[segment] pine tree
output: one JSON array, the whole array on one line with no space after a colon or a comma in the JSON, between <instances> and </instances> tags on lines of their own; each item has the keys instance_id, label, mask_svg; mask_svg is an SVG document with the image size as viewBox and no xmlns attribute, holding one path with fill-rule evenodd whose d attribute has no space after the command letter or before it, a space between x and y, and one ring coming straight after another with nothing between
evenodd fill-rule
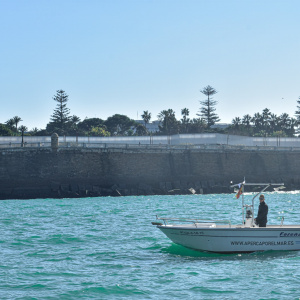
<instances>
[{"instance_id":1,"label":"pine tree","mask_svg":"<svg viewBox=\"0 0 300 300\"><path fill-rule=\"evenodd\" d=\"M69 117L70 111L68 107L67 109L68 95L62 90L57 90L56 94L53 98L53 100L57 102L57 105L50 119L52 121L50 122L51 126L50 127L56 130L59 130L61 134L62 133L66 130L69 123L71 119L70 115Z\"/></svg>"},{"instance_id":2,"label":"pine tree","mask_svg":"<svg viewBox=\"0 0 300 300\"><path fill-rule=\"evenodd\" d=\"M200 113L196 115L203 117L206 120L208 128L209 128L217 122L221 120L220 119L216 113L215 114L216 109L215 107L218 102L215 100L213 100L212 96L218 92L214 89L214 88L209 85L200 90L200 92L208 97L207 98L206 100L200 101L200 103L202 106L200 110Z\"/></svg>"},{"instance_id":3,"label":"pine tree","mask_svg":"<svg viewBox=\"0 0 300 300\"><path fill-rule=\"evenodd\" d=\"M300 122L300 96L297 101L298 105L297 106L297 111L295 112L296 120L296 126L298 129L296 131L298 135L300 132L299 128Z\"/></svg>"},{"instance_id":4,"label":"pine tree","mask_svg":"<svg viewBox=\"0 0 300 300\"><path fill-rule=\"evenodd\" d=\"M297 106L297 112L296 110L295 114L298 124L300 124L300 96L297 101L298 105Z\"/></svg>"}]
</instances>

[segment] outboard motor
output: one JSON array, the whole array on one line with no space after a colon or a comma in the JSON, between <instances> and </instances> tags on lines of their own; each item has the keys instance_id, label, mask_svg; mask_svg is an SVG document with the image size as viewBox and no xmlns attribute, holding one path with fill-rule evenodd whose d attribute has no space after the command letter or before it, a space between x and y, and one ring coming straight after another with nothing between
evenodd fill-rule
<instances>
[{"instance_id":1,"label":"outboard motor","mask_svg":"<svg viewBox=\"0 0 300 300\"><path fill-rule=\"evenodd\" d=\"M252 212L251 208L247 208L246 213L245 227L251 227L252 225Z\"/></svg>"},{"instance_id":2,"label":"outboard motor","mask_svg":"<svg viewBox=\"0 0 300 300\"><path fill-rule=\"evenodd\" d=\"M246 219L252 218L252 211L249 209L247 209L246 214Z\"/></svg>"}]
</instances>

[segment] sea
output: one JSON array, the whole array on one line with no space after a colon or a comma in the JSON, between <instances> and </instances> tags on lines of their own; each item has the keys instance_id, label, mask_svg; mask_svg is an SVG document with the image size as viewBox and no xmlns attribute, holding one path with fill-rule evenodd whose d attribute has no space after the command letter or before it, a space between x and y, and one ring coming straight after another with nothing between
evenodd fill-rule
<instances>
[{"instance_id":1,"label":"sea","mask_svg":"<svg viewBox=\"0 0 300 300\"><path fill-rule=\"evenodd\" d=\"M0 299L145 299L300 299L300 251L271 251L246 254L219 254L196 251L174 244L155 226L150 223L156 220L156 214L160 217L215 219L231 220L233 224L242 224L242 198L236 199L233 193L203 195L105 197L68 199L0 200L1 209L0 224ZM279 224L284 216L284 224L300 224L300 192L275 192L265 193L266 202L269 207L268 224ZM245 202L250 204L253 194L245 194ZM257 212L258 200L254 200Z\"/></svg>"}]
</instances>

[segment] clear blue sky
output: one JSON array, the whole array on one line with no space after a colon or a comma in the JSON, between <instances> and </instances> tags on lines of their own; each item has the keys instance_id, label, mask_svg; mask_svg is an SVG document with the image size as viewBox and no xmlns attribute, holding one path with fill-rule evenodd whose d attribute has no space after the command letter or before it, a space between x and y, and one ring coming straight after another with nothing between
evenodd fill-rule
<instances>
[{"instance_id":1,"label":"clear blue sky","mask_svg":"<svg viewBox=\"0 0 300 300\"><path fill-rule=\"evenodd\" d=\"M204 99L199 91L208 84L219 90L214 99L219 102L216 111L223 122L230 122L235 117L260 112L266 107L279 116L283 111L294 117L300 90L300 40L299 36L300 22L300 1L294 0L139 0L0 0L0 99L1 103L0 124L17 115L23 119L22 124L30 129L34 127L45 128L56 105L52 98L58 89L64 89L69 96L68 106L72 114L81 117L98 117L104 119L116 113L123 114L137 120L145 109L152 113L152 120L156 119L158 112L171 107L179 120L182 108L189 108L191 117L195 118L200 106L199 101Z\"/></svg>"}]
</instances>

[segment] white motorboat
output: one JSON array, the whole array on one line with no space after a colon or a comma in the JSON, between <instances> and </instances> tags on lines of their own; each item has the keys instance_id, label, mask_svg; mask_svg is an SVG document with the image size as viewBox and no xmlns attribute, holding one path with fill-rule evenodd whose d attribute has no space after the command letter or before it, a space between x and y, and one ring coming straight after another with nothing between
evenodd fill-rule
<instances>
[{"instance_id":1,"label":"white motorboat","mask_svg":"<svg viewBox=\"0 0 300 300\"><path fill-rule=\"evenodd\" d=\"M158 227L167 237L175 243L195 250L223 253L237 253L261 251L276 250L300 250L300 225L283 225L284 218L282 218L280 225L268 225L265 227L259 227L255 224L254 213L254 199L269 187L274 186L283 186L282 182L278 184L244 183L230 186L232 187L239 187L237 198L242 194L242 209L243 220L241 225L233 225L230 221L222 220L177 219L156 217L156 222L151 222ZM262 186L261 192L256 193L252 199L252 205L245 204L244 195L244 186Z\"/></svg>"}]
</instances>

